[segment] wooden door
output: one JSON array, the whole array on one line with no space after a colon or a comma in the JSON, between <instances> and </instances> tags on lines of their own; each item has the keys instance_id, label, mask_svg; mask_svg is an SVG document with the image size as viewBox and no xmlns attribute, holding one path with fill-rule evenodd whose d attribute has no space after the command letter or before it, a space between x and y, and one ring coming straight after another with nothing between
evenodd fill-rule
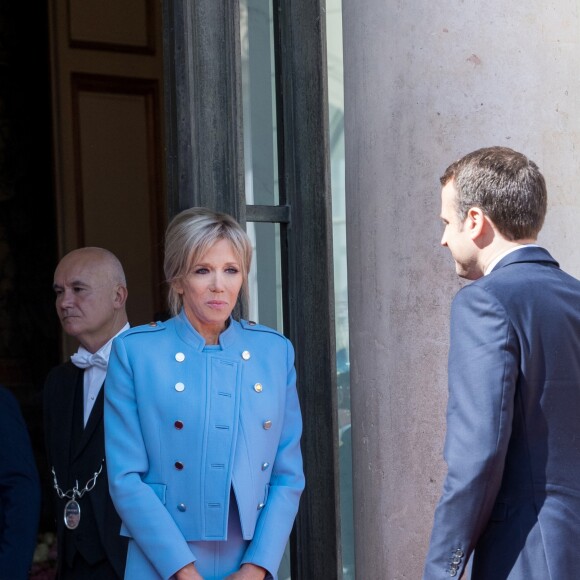
<instances>
[{"instance_id":1,"label":"wooden door","mask_svg":"<svg viewBox=\"0 0 580 580\"><path fill-rule=\"evenodd\" d=\"M161 241L166 220L163 170L163 62L161 32L161 5L153 0L51 0L49 4L55 182L59 256L81 246L102 246L114 252L124 265L129 287L128 313L132 325L149 322L164 309L161 264ZM73 344L65 344L65 355L71 350Z\"/></svg>"}]
</instances>

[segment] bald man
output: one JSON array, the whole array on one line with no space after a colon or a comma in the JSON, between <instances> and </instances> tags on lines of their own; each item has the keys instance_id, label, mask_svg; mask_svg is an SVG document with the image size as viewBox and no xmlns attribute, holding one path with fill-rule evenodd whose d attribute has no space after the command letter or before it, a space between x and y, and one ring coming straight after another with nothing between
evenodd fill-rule
<instances>
[{"instance_id":1,"label":"bald man","mask_svg":"<svg viewBox=\"0 0 580 580\"><path fill-rule=\"evenodd\" d=\"M55 271L53 287L56 295L56 308L64 332L78 340L79 348L69 361L53 369L47 377L44 392L44 416L45 440L52 480L58 540L58 580L112 580L123 578L127 548L126 539L119 535L121 523L109 496L105 460L103 414L103 387L112 340L129 327L125 307L128 293L122 265L112 253L102 248L88 247L72 251L61 260Z\"/></svg>"}]
</instances>

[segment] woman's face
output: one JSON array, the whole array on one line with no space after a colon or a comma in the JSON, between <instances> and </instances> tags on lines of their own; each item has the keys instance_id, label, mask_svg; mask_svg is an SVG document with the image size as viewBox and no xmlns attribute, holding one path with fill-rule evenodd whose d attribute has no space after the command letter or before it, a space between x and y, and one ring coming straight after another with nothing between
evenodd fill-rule
<instances>
[{"instance_id":1,"label":"woman's face","mask_svg":"<svg viewBox=\"0 0 580 580\"><path fill-rule=\"evenodd\" d=\"M195 263L191 263L186 275L175 283L175 290L182 295L184 309L189 321L194 327L205 339L207 344L217 344L219 334L225 328L225 324L234 308L243 282L242 267L229 240L222 239L218 241Z\"/></svg>"}]
</instances>

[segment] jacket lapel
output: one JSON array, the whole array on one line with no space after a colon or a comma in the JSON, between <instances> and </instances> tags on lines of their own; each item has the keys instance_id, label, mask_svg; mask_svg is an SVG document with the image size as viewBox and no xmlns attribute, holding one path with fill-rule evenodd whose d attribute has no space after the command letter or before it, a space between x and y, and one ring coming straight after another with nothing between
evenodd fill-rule
<instances>
[{"instance_id":1,"label":"jacket lapel","mask_svg":"<svg viewBox=\"0 0 580 580\"><path fill-rule=\"evenodd\" d=\"M53 402L54 406L54 412L53 416L55 428L52 430L55 444L53 448L59 451L53 454L54 467L56 471L60 481L68 481L69 472L69 459L72 451L70 446L74 445L73 437L70 436L73 432L75 415L75 396L78 389L82 389L83 371L70 363L65 365L63 380L57 391L57 400Z\"/></svg>"},{"instance_id":2,"label":"jacket lapel","mask_svg":"<svg viewBox=\"0 0 580 580\"><path fill-rule=\"evenodd\" d=\"M95 433L95 431L101 424L103 419L104 401L104 384L100 390L90 415L86 426L85 426L73 456L73 460L77 458L82 452Z\"/></svg>"}]
</instances>

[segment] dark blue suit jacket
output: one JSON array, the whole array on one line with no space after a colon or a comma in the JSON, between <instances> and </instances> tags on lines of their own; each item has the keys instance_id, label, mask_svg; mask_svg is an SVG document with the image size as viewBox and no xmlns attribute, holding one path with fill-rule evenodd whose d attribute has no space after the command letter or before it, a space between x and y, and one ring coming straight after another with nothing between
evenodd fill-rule
<instances>
[{"instance_id":1,"label":"dark blue suit jacket","mask_svg":"<svg viewBox=\"0 0 580 580\"><path fill-rule=\"evenodd\" d=\"M29 436L16 399L8 390L0 387L0 579L5 580L23 580L27 578L35 547L40 509L40 490L37 470L31 447Z\"/></svg>"},{"instance_id":2,"label":"dark blue suit jacket","mask_svg":"<svg viewBox=\"0 0 580 580\"><path fill-rule=\"evenodd\" d=\"M506 580L568 579L580 576L580 282L559 269L557 262L542 248L530 247L517 250L501 260L492 273L461 289L452 303L449 363L449 395L445 449L448 473L437 510L425 570L424 579L460 578L467 560L474 550L472 579Z\"/></svg>"}]
</instances>

